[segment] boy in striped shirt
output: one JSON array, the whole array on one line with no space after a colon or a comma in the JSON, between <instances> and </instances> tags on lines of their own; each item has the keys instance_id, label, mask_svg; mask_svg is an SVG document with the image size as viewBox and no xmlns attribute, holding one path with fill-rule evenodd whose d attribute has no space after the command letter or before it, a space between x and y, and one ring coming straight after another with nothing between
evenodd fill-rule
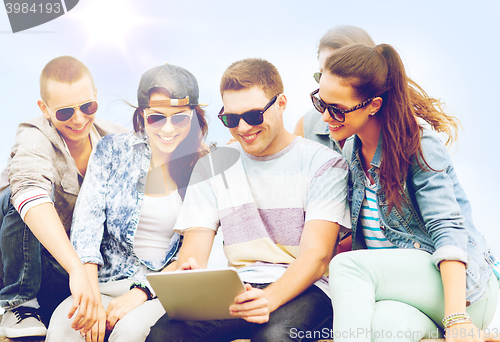
<instances>
[{"instance_id":1,"label":"boy in striped shirt","mask_svg":"<svg viewBox=\"0 0 500 342\"><path fill-rule=\"evenodd\" d=\"M183 322L170 321L167 314L153 327L147 341L210 340L230 340L240 338L274 341L290 340L296 335L314 335L319 337L332 326L332 308L328 293L328 266L341 227L350 228L350 215L346 197L348 165L339 154L322 145L293 135L284 129L283 114L287 103L279 73L273 65L262 59L246 59L232 64L223 75L220 89L224 105L218 116L238 142L230 146L239 152L240 158L233 166L211 153L201 159L195 167L175 229L185 236L179 255L178 264L180 269L205 268L217 229L222 229L224 237L224 250L230 266L236 267L248 290L235 298L235 304L230 307L231 314L242 319L217 321ZM212 176L212 170L221 170L225 172Z\"/></svg>"}]
</instances>

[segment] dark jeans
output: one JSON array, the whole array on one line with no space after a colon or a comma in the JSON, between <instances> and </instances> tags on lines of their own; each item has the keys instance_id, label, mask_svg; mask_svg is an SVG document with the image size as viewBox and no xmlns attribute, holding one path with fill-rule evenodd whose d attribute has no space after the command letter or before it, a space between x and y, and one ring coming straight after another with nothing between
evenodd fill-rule
<instances>
[{"instance_id":1,"label":"dark jeans","mask_svg":"<svg viewBox=\"0 0 500 342\"><path fill-rule=\"evenodd\" d=\"M217 341L231 341L235 339L250 339L254 342L263 341L314 341L320 339L326 333L330 334L333 320L333 312L330 298L321 290L313 285L297 297L270 314L269 322L262 324L250 323L242 319L233 319L206 321L172 321L165 313L152 328L146 342L174 341L176 342L187 341L191 342L196 341L212 342ZM253 287L263 288L268 284L252 284ZM314 331L318 332L314 337Z\"/></svg>"},{"instance_id":2,"label":"dark jeans","mask_svg":"<svg viewBox=\"0 0 500 342\"><path fill-rule=\"evenodd\" d=\"M22 219L10 201L11 189L7 188L0 196L1 209L0 214L1 223L0 232L0 248L3 271L3 287L0 291L0 305L6 309L11 309L27 301L37 298L40 305L40 313L44 316L44 320L48 320L56 306L70 295L68 274L42 246Z\"/></svg>"}]
</instances>

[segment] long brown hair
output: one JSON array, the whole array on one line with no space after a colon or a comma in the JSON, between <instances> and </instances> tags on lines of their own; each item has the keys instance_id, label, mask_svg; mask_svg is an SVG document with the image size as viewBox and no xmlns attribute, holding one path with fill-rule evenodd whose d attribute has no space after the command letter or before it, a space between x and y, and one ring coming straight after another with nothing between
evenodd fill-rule
<instances>
[{"instance_id":1,"label":"long brown hair","mask_svg":"<svg viewBox=\"0 0 500 342\"><path fill-rule=\"evenodd\" d=\"M184 199L185 194L192 171L198 159L207 153L204 146L203 141L207 135L208 127L205 111L199 106L195 106L190 108L195 110L195 114L192 118L190 131L186 137L177 147L172 154L168 167L170 175L177 185L180 196ZM133 124L135 132L144 132L144 118L143 114L144 108L137 107L133 116Z\"/></svg>"},{"instance_id":2,"label":"long brown hair","mask_svg":"<svg viewBox=\"0 0 500 342\"><path fill-rule=\"evenodd\" d=\"M412 103L415 115L420 117L429 123L436 131L443 132L448 136L447 145L451 144L456 139L457 127L461 124L454 117L446 115L442 109L442 104L438 99L430 98L420 86L415 82L411 78L407 77L409 88L409 94L411 103ZM359 27L350 25L337 25L326 32L320 40L318 48L318 57L321 50L326 49L336 50L348 45L362 43L370 47L375 48L376 44L368 33L363 29ZM437 110L438 115L435 114Z\"/></svg>"},{"instance_id":3,"label":"long brown hair","mask_svg":"<svg viewBox=\"0 0 500 342\"><path fill-rule=\"evenodd\" d=\"M422 127L418 123L416 117L420 117L437 131L447 133L450 142L455 138L459 123L457 119L444 113L441 107L440 102L429 97L422 88L413 82L409 82L402 62L397 52L391 45L381 44L373 48L362 44L353 44L339 49L326 59L325 70L348 81L352 86L357 97L361 100L377 96L383 99L382 105L377 114L382 124L383 143L382 162L380 168L380 180L390 208L394 205L399 207L404 200L403 189L412 157L416 157L417 162L420 166L424 167L420 162L421 159L427 168L433 169L427 163L422 153L420 137Z\"/></svg>"}]
</instances>

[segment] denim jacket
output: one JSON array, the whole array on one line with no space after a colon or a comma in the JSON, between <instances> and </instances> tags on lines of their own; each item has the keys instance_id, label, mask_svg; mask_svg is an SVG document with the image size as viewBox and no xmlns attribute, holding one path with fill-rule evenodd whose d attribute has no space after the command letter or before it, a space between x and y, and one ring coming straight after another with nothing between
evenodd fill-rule
<instances>
[{"instance_id":1,"label":"denim jacket","mask_svg":"<svg viewBox=\"0 0 500 342\"><path fill-rule=\"evenodd\" d=\"M173 236L165 256L164 260L140 260L134 251L134 237L138 226L145 190L146 180L150 164L151 152L146 133L127 133L118 135L108 135L101 140L90 160L86 175L76 203L71 230L71 241L76 251L83 263L93 263L99 265L99 282L105 282L127 278L134 278L134 274L138 271L141 263L153 271L159 271L172 261L179 247L180 237L176 232Z\"/></svg>"},{"instance_id":2,"label":"denim jacket","mask_svg":"<svg viewBox=\"0 0 500 342\"><path fill-rule=\"evenodd\" d=\"M467 282L466 297L469 305L477 302L484 293L492 272L492 267L496 259L491 253L482 234L475 228L472 221L471 206L459 182L450 157L444 145L433 131L422 129L421 146L425 160L430 167L436 171L420 167L413 156L405 185L405 197L410 199L410 204L402 204L400 211L395 205L389 213L385 195L381 188L379 173L382 155L382 132L368 172L377 185L376 193L380 219L380 229L389 241L400 248L419 249L432 254L432 261L437 266L442 260L457 260L466 263ZM359 156L362 141L355 135L349 144L353 144L350 159L351 176L349 194L352 200L351 207L353 249L366 248L362 230L358 224L360 212L365 193L365 176ZM420 165L426 165L421 159Z\"/></svg>"},{"instance_id":3,"label":"denim jacket","mask_svg":"<svg viewBox=\"0 0 500 342\"><path fill-rule=\"evenodd\" d=\"M340 143L330 137L330 134L328 124L322 120L322 115L315 109L310 109L304 116L303 127L304 137L311 140L318 142L341 154L341 148Z\"/></svg>"}]
</instances>

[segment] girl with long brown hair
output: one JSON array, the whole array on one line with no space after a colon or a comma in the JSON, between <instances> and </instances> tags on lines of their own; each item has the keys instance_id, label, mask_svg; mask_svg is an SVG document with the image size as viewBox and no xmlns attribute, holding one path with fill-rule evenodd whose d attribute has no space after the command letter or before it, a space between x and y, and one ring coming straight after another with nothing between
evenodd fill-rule
<instances>
[{"instance_id":1,"label":"girl with long brown hair","mask_svg":"<svg viewBox=\"0 0 500 342\"><path fill-rule=\"evenodd\" d=\"M353 249L365 249L341 254L333 258L330 268L332 298L334 310L334 327L335 341L385 341L395 338L399 341L417 341L423 337L435 337L445 329L447 341L500 341L498 333L486 330L495 310L498 293L498 275L494 269L497 263L480 232L473 226L470 205L459 183L451 159L435 131L444 132L451 141L455 137L458 121L443 112L438 101L431 98L419 87L419 103L414 102L413 92L399 55L393 47L383 44L372 47L361 44L342 47L327 58L318 90L311 93L312 102L329 126L330 135L336 140L348 139L342 151L350 163L351 177L350 189Z\"/></svg>"}]
</instances>

